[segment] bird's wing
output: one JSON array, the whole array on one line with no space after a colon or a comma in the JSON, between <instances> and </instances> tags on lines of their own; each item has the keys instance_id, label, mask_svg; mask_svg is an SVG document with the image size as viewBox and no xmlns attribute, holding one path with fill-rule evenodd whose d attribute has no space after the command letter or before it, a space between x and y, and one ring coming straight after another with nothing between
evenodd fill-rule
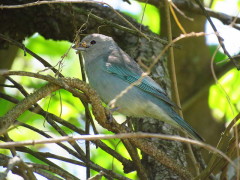
<instances>
[{"instance_id":1,"label":"bird's wing","mask_svg":"<svg viewBox=\"0 0 240 180\"><path fill-rule=\"evenodd\" d=\"M153 80L148 76L146 76L136 85L135 86L146 92L151 94L164 101L173 106L177 107L166 95L166 94L160 86ZM137 74L136 72L131 72L130 70L123 66L119 64L108 63L107 61L106 66L106 71L122 79L130 84L136 82L141 76L141 74Z\"/></svg>"}]
</instances>

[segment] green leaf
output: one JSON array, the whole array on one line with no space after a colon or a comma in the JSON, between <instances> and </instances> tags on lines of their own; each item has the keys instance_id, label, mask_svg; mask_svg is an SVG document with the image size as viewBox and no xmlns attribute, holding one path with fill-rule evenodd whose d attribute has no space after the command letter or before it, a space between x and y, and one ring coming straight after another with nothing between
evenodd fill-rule
<instances>
[{"instance_id":1,"label":"green leaf","mask_svg":"<svg viewBox=\"0 0 240 180\"><path fill-rule=\"evenodd\" d=\"M226 55L218 50L215 56L214 61L216 63L220 62L228 58ZM216 53L215 52L218 47L217 45L210 45L209 48L211 56L212 56ZM222 63L220 64L224 64L226 63Z\"/></svg>"},{"instance_id":2,"label":"green leaf","mask_svg":"<svg viewBox=\"0 0 240 180\"><path fill-rule=\"evenodd\" d=\"M144 3L138 3L141 5L142 9L142 11L136 14L134 14L130 12L122 10L121 11L125 14L131 17L132 17L137 20L137 22L141 23L146 26L150 26L148 27L154 32L158 34L160 34L160 14L158 8L152 5ZM145 4L146 5L146 9L145 6ZM144 10L145 7L145 11Z\"/></svg>"},{"instance_id":3,"label":"green leaf","mask_svg":"<svg viewBox=\"0 0 240 180\"><path fill-rule=\"evenodd\" d=\"M52 57L53 56L60 56L67 52L66 51L66 50L71 47L71 43L70 43L67 41L62 41L46 40L45 38L38 34L34 34L34 35L27 39L24 43L26 47L30 49L34 52L38 54L43 54L48 55Z\"/></svg>"},{"instance_id":4,"label":"green leaf","mask_svg":"<svg viewBox=\"0 0 240 180\"><path fill-rule=\"evenodd\" d=\"M213 85L210 87L209 96L209 105L212 110L213 114L214 117L218 120L225 120L229 121L233 119L233 118L240 110L240 85L239 87L240 81L240 72L235 69L233 69L229 71L219 79L219 84L221 85Z\"/></svg>"}]
</instances>

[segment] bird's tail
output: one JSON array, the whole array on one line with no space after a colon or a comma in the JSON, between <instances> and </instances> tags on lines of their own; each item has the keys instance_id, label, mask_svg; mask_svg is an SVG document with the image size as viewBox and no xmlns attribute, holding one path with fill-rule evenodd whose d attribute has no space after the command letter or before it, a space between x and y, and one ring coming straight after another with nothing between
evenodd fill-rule
<instances>
[{"instance_id":1,"label":"bird's tail","mask_svg":"<svg viewBox=\"0 0 240 180\"><path fill-rule=\"evenodd\" d=\"M175 115L177 116L172 117L180 126L180 127L184 129L184 131L186 131L192 136L198 140L203 141L205 140L190 126L183 118L182 119L179 115Z\"/></svg>"}]
</instances>

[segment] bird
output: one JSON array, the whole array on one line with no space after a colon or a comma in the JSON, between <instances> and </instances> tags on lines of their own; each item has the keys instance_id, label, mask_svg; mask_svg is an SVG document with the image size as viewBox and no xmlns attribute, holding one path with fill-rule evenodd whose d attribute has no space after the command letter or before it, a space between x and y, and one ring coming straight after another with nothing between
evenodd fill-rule
<instances>
[{"instance_id":1,"label":"bird","mask_svg":"<svg viewBox=\"0 0 240 180\"><path fill-rule=\"evenodd\" d=\"M114 106L119 113L131 117L150 117L167 123L187 133L192 138L203 142L203 138L181 117L177 113L173 108L177 106L168 97L164 89L151 78L150 76L146 75L139 65L125 52L121 49L113 39L114 38L101 34L89 34L82 39L78 46L74 45L74 49L78 52L81 51L84 61L85 69L90 86L95 90L103 101L107 104L114 102ZM126 91L120 96L118 95L124 91ZM131 86L127 91L125 90Z\"/></svg>"}]
</instances>

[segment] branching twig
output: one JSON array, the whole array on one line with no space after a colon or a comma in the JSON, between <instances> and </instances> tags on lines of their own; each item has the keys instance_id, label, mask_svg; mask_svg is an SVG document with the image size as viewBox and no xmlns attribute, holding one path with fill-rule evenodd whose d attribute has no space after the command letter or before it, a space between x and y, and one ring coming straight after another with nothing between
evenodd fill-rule
<instances>
[{"instance_id":1,"label":"branching twig","mask_svg":"<svg viewBox=\"0 0 240 180\"><path fill-rule=\"evenodd\" d=\"M178 89L178 87L176 74L174 56L173 47L170 46L169 49L168 53L169 61L169 65L168 63L169 68L172 85L173 91L173 100L174 98L177 105L177 106L181 108L181 104ZM172 32L170 14L171 6L168 1L169 0L165 0L165 11L167 27L167 33L169 44L173 43L172 42ZM193 162L196 173L197 174L199 174L199 169L197 165L197 163L190 144L187 144L187 147L189 152L189 156L192 161ZM183 32L185 35L186 33L186 32L180 23L177 23L179 27ZM177 109L178 112L181 117L183 118L183 114L181 109ZM178 21L177 17L174 16L175 21L178 22ZM175 15L173 10L172 9L172 14Z\"/></svg>"},{"instance_id":2,"label":"branching twig","mask_svg":"<svg viewBox=\"0 0 240 180\"><path fill-rule=\"evenodd\" d=\"M19 5L0 5L0 9L10 9L23 8L35 6L45 4L51 4L68 3L84 3L99 4L106 5L116 14L136 32L143 37L149 40L151 39L145 35L145 34L140 31L131 23L117 11L111 6L107 3L103 2L91 1L83 1L77 0L79 1L63 0L57 0L55 1L38 1L30 3L23 4Z\"/></svg>"},{"instance_id":3,"label":"branching twig","mask_svg":"<svg viewBox=\"0 0 240 180\"><path fill-rule=\"evenodd\" d=\"M54 115L54 114L47 112L43 110L41 110L38 112L37 113L45 117L50 120L51 119L62 125L63 125L72 130L76 133L83 135L85 134L85 130L84 132L83 130L78 128L67 121L62 119L59 117ZM91 142L97 145L96 146L100 147L102 149L122 163L124 166L125 167L127 168L132 166L132 162L129 160L128 160L115 151L111 148L110 148L105 144L101 141L99 140L95 140ZM25 125L21 124L20 125L29 127L28 125L24 124ZM70 154L74 155L76 158L76 154L72 154L72 151ZM34 132L39 130L35 128ZM33 128L32 126L31 128ZM47 137L46 135L45 137ZM34 112L34 109L33 110Z\"/></svg>"},{"instance_id":4,"label":"branching twig","mask_svg":"<svg viewBox=\"0 0 240 180\"><path fill-rule=\"evenodd\" d=\"M190 12L196 14L203 15L202 11L199 6L192 2L193 1L185 0L180 0L182 1L176 0L172 0L173 3L180 9L184 11ZM213 11L212 9L208 8L205 7L206 12L212 17L217 19L221 21L223 24L228 25L234 20L232 19L236 19L236 23L239 24L240 22L240 18L238 17L232 16L224 13ZM159 0L149 0L149 3L155 5L155 6L159 6ZM239 30L239 26L235 26L237 25L233 26L233 27ZM146 0L139 0L137 1L143 2Z\"/></svg>"},{"instance_id":5,"label":"branching twig","mask_svg":"<svg viewBox=\"0 0 240 180\"><path fill-rule=\"evenodd\" d=\"M100 100L94 91L87 85L81 81L77 79L63 78L56 79L49 76L44 76L39 74L23 72L18 72L11 71L7 72L3 72L2 75L9 75L13 74L24 75L30 75L34 77L45 78L43 79L48 79L49 82L54 83L59 85L47 84L44 89L48 94L55 89L59 89L60 86L66 89L69 89L69 86L74 87L84 92L88 97L92 106L93 112L97 121L105 128L115 133L125 133L129 131L120 125L113 119L111 124L108 122L106 112L109 113L106 109L104 109L102 105ZM148 142L141 140L136 140L130 139L130 142L143 151L148 154L155 157L159 162L172 169L178 174L183 177L191 177L190 173L185 169L181 167L170 158L166 154L156 147L155 147L153 143ZM21 103L16 106L5 115L2 119L10 119L12 122L13 120L12 118L16 119L19 114L14 113L13 118L10 113L11 111L15 111L15 109L27 110L30 107L20 107L24 105ZM24 100L31 98L31 103L33 104L36 103L32 101L42 98L41 93L39 93L40 89L31 95Z\"/></svg>"},{"instance_id":6,"label":"branching twig","mask_svg":"<svg viewBox=\"0 0 240 180\"><path fill-rule=\"evenodd\" d=\"M124 134L108 135L88 135L74 136L70 136L55 138L51 138L43 140L32 140L16 142L7 142L3 144L0 144L0 147L3 148L16 147L29 145L44 144L60 142L68 141L83 140L88 140L107 139L116 139L114 138L124 139L128 138L129 139L150 138L158 138L168 140L175 140L181 142L188 143L202 147L214 153L218 153L220 155L224 158L236 168L236 165L234 165L233 161L222 152L219 150L208 144L198 141L190 139L177 136L173 136L160 134L148 133L122 133Z\"/></svg>"},{"instance_id":7,"label":"branching twig","mask_svg":"<svg viewBox=\"0 0 240 180\"><path fill-rule=\"evenodd\" d=\"M218 31L214 24L213 23L208 13L205 9L200 0L195 0L196 2L199 6L203 12L209 22L215 33L215 35L216 35L220 45L224 52L228 57L234 64L239 71L240 69L240 63L233 58L229 53L226 48L223 41L225 40L220 36Z\"/></svg>"},{"instance_id":8,"label":"branching twig","mask_svg":"<svg viewBox=\"0 0 240 180\"><path fill-rule=\"evenodd\" d=\"M53 72L57 74L61 77L63 77L63 75L49 63L41 57L33 52L22 44L4 35L0 33L0 38L3 39L16 46L23 50L23 51L28 53L38 60L40 62L46 67L50 68Z\"/></svg>"}]
</instances>

